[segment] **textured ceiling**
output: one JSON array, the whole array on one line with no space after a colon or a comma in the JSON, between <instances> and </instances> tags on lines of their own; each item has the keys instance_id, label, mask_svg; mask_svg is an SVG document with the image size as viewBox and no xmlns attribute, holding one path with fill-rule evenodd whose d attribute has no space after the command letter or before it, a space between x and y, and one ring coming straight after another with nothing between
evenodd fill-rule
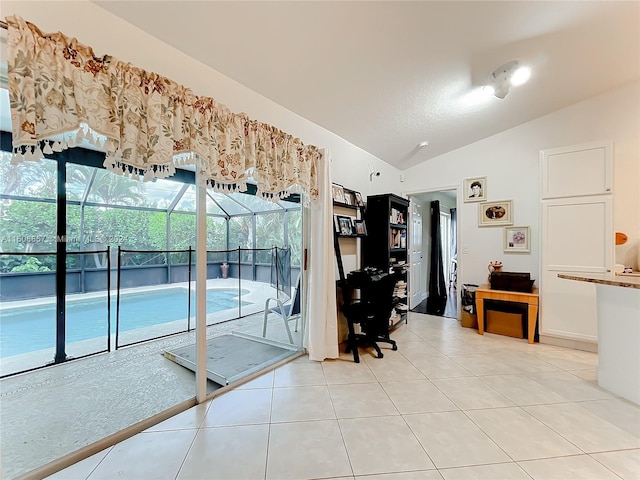
<instances>
[{"instance_id":1,"label":"textured ceiling","mask_svg":"<svg viewBox=\"0 0 640 480\"><path fill-rule=\"evenodd\" d=\"M640 2L589 1L441 2L362 1L338 2L155 1L95 1L96 4L268 98L340 136L394 166L403 169L579 101L640 78ZM492 69L514 58L534 68L530 82L513 90L503 101L494 97L479 99L475 94ZM430 146L418 151L416 144L428 139Z\"/></svg>"}]
</instances>

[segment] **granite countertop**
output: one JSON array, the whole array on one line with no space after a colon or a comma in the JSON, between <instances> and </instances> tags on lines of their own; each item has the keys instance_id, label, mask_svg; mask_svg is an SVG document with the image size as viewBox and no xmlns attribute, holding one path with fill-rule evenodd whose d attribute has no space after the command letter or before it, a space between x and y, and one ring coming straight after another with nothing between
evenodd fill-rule
<instances>
[{"instance_id":1,"label":"granite countertop","mask_svg":"<svg viewBox=\"0 0 640 480\"><path fill-rule=\"evenodd\" d=\"M607 285L628 288L640 289L640 276L619 275L609 274L558 274L559 278Z\"/></svg>"}]
</instances>

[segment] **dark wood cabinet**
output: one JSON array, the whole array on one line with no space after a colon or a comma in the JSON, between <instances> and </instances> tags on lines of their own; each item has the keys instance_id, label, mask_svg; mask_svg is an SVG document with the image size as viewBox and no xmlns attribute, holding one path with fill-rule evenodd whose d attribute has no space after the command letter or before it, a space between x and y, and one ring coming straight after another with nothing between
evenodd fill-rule
<instances>
[{"instance_id":1,"label":"dark wood cabinet","mask_svg":"<svg viewBox=\"0 0 640 480\"><path fill-rule=\"evenodd\" d=\"M390 319L390 329L407 320L408 304L407 298L408 236L407 226L409 209L409 200L393 194L380 195L368 196L364 218L367 226L367 236L363 241L363 262L366 267L372 267L394 274L396 278L396 286L394 290L394 311Z\"/></svg>"}]
</instances>

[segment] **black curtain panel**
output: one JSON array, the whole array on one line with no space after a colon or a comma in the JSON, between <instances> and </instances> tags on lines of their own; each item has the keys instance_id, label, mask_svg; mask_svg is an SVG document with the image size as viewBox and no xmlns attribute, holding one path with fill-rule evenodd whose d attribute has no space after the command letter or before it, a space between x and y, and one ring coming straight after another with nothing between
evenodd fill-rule
<instances>
[{"instance_id":1,"label":"black curtain panel","mask_svg":"<svg viewBox=\"0 0 640 480\"><path fill-rule=\"evenodd\" d=\"M450 208L450 238L451 236L450 244L450 248L451 260L449 278L449 288L456 288L457 280L457 208Z\"/></svg>"},{"instance_id":2,"label":"black curtain panel","mask_svg":"<svg viewBox=\"0 0 640 480\"><path fill-rule=\"evenodd\" d=\"M452 259L457 259L457 208L450 208L451 228L450 232L451 236L451 255Z\"/></svg>"},{"instance_id":3,"label":"black curtain panel","mask_svg":"<svg viewBox=\"0 0 640 480\"><path fill-rule=\"evenodd\" d=\"M447 298L447 292L442 259L442 246L440 232L440 202L436 200L431 202L430 207L431 228L430 235L430 246L431 244L429 271L427 307L426 309L428 314L442 315L445 309Z\"/></svg>"}]
</instances>

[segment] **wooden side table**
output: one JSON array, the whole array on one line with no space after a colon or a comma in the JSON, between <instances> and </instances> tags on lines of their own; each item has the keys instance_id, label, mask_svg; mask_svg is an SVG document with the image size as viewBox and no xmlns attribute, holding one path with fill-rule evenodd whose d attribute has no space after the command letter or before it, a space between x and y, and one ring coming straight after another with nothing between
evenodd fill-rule
<instances>
[{"instance_id":1,"label":"wooden side table","mask_svg":"<svg viewBox=\"0 0 640 480\"><path fill-rule=\"evenodd\" d=\"M538 288L534 287L531 293L506 291L502 290L492 290L488 284L481 284L475 291L475 296L478 324L478 334L484 335L484 300L486 299L522 303L528 304L528 343L533 345L537 319L539 299Z\"/></svg>"}]
</instances>

